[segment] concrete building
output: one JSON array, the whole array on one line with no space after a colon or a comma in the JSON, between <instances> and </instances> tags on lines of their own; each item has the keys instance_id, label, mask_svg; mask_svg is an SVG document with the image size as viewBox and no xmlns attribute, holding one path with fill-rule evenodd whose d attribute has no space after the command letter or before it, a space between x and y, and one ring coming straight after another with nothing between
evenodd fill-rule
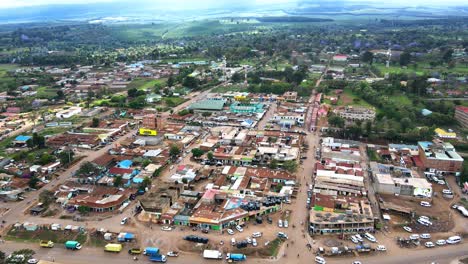
<instances>
[{"instance_id":1,"label":"concrete building","mask_svg":"<svg viewBox=\"0 0 468 264\"><path fill-rule=\"evenodd\" d=\"M455 110L455 114L454 116L457 121L464 127L468 127L468 107L464 106L457 106Z\"/></svg>"},{"instance_id":2,"label":"concrete building","mask_svg":"<svg viewBox=\"0 0 468 264\"><path fill-rule=\"evenodd\" d=\"M370 120L374 120L376 115L376 114L375 110L369 108L352 106L348 106L343 109L339 110L338 111L338 115L343 118L347 120L354 121L359 120L363 121Z\"/></svg>"},{"instance_id":3,"label":"concrete building","mask_svg":"<svg viewBox=\"0 0 468 264\"><path fill-rule=\"evenodd\" d=\"M148 114L150 115L145 115L142 120L142 127L150 129L162 129L163 125L163 121L162 118L154 114Z\"/></svg>"},{"instance_id":4,"label":"concrete building","mask_svg":"<svg viewBox=\"0 0 468 264\"><path fill-rule=\"evenodd\" d=\"M436 141L434 142L418 142L419 153L419 157L423 164L423 170L443 175L448 174L454 174L458 176L461 172L463 167L463 159L456 151L453 145L447 142Z\"/></svg>"}]
</instances>

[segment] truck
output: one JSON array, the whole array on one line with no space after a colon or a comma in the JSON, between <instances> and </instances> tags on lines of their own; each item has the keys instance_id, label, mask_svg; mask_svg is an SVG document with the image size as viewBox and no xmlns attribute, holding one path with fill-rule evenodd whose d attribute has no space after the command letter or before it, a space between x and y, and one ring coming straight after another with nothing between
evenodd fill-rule
<instances>
[{"instance_id":1,"label":"truck","mask_svg":"<svg viewBox=\"0 0 468 264\"><path fill-rule=\"evenodd\" d=\"M81 249L82 247L80 243L76 241L66 241L65 246L66 249L77 250Z\"/></svg>"},{"instance_id":2,"label":"truck","mask_svg":"<svg viewBox=\"0 0 468 264\"><path fill-rule=\"evenodd\" d=\"M110 243L105 246L104 251L109 252L113 252L117 253L121 252L122 248L122 244L118 244Z\"/></svg>"},{"instance_id":3,"label":"truck","mask_svg":"<svg viewBox=\"0 0 468 264\"><path fill-rule=\"evenodd\" d=\"M237 253L227 253L226 260L230 261L228 262L237 261L243 261L247 259L246 255Z\"/></svg>"},{"instance_id":4,"label":"truck","mask_svg":"<svg viewBox=\"0 0 468 264\"><path fill-rule=\"evenodd\" d=\"M220 251L216 250L204 250L203 255L204 258L209 259L222 259L222 253Z\"/></svg>"},{"instance_id":5,"label":"truck","mask_svg":"<svg viewBox=\"0 0 468 264\"><path fill-rule=\"evenodd\" d=\"M146 247L143 252L144 255L151 256L159 255L159 252L160 254L159 248L151 247Z\"/></svg>"},{"instance_id":6,"label":"truck","mask_svg":"<svg viewBox=\"0 0 468 264\"><path fill-rule=\"evenodd\" d=\"M47 248L53 248L54 246L54 242L45 240L40 240L40 247Z\"/></svg>"},{"instance_id":7,"label":"truck","mask_svg":"<svg viewBox=\"0 0 468 264\"><path fill-rule=\"evenodd\" d=\"M166 256L164 255L152 255L149 260L153 262L161 262L165 263L167 260Z\"/></svg>"}]
</instances>

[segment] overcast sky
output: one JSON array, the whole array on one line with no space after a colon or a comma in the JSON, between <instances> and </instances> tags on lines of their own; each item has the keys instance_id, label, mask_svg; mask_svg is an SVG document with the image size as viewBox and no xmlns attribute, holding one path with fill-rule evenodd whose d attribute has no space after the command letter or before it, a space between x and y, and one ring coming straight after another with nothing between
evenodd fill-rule
<instances>
[{"instance_id":1,"label":"overcast sky","mask_svg":"<svg viewBox=\"0 0 468 264\"><path fill-rule=\"evenodd\" d=\"M175 9L180 8L182 9L200 6L206 7L212 5L218 6L233 4L237 5L242 4L270 4L295 3L302 2L305 0L151 0L150 2L156 5L166 5L170 9ZM19 7L40 5L59 4L80 4L104 2L122 2L135 3L131 0L0 0L0 8ZM409 5L466 5L466 0L449 0L445 1L435 0L414 0L410 1L404 0L394 0L388 3L391 3ZM367 0L366 2L382 3L382 0ZM311 0L310 3L320 3L322 0L315 1ZM350 1L356 2L359 0L347 0ZM334 2L329 0L324 0L327 2Z\"/></svg>"}]
</instances>

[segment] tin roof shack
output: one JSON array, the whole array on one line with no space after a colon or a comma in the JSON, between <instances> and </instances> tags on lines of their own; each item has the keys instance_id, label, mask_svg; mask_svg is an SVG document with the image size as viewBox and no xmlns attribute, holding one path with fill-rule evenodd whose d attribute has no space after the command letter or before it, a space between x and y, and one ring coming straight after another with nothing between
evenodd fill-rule
<instances>
[{"instance_id":1,"label":"tin roof shack","mask_svg":"<svg viewBox=\"0 0 468 264\"><path fill-rule=\"evenodd\" d=\"M423 170L443 175L452 174L459 176L463 167L463 163L464 159L457 153L454 147L451 143L437 140L434 140L434 142L429 142L425 141L421 142L418 142L419 153L419 157L423 164Z\"/></svg>"}]
</instances>

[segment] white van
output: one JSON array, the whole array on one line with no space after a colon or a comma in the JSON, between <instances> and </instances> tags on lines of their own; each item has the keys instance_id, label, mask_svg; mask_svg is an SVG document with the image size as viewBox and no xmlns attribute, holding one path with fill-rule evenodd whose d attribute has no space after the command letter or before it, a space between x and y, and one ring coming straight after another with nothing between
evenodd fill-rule
<instances>
[{"instance_id":1,"label":"white van","mask_svg":"<svg viewBox=\"0 0 468 264\"><path fill-rule=\"evenodd\" d=\"M370 241L375 243L376 242L376 238L372 235L366 232L364 235L364 237Z\"/></svg>"},{"instance_id":2,"label":"white van","mask_svg":"<svg viewBox=\"0 0 468 264\"><path fill-rule=\"evenodd\" d=\"M445 241L449 244L456 244L461 242L461 237L459 236L454 236L450 237Z\"/></svg>"}]
</instances>

